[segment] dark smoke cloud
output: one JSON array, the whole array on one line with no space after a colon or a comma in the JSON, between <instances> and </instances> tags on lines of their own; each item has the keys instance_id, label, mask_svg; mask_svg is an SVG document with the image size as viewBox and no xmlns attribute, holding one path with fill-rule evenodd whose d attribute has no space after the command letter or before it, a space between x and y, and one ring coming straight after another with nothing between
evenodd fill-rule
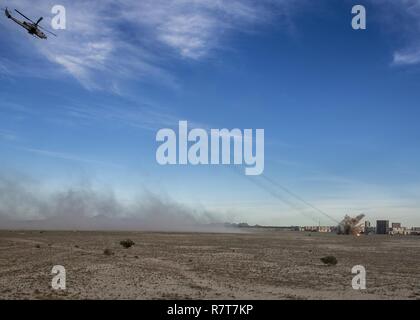
<instances>
[{"instance_id":1,"label":"dark smoke cloud","mask_svg":"<svg viewBox=\"0 0 420 320\"><path fill-rule=\"evenodd\" d=\"M112 191L98 191L85 184L67 190L50 192L42 191L42 185L30 178L18 174L10 175L0 174L0 229L9 229L102 230L145 230L168 231L228 231L214 217L211 213L201 210L188 207L174 201L169 198L146 192L135 201L125 203L117 198Z\"/></svg>"}]
</instances>

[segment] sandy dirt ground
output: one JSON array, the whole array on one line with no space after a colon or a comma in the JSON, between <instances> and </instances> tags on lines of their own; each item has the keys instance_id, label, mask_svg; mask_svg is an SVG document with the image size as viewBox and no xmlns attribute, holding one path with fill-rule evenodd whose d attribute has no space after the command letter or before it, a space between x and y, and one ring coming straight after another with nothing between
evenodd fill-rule
<instances>
[{"instance_id":1,"label":"sandy dirt ground","mask_svg":"<svg viewBox=\"0 0 420 320\"><path fill-rule=\"evenodd\" d=\"M0 231L0 299L7 299L420 299L420 236L366 236L356 237L303 232L261 231L234 234L200 233L103 232L4 231ZM367 272L367 290L354 290L351 285L352 278L351 269L355 265L363 265ZM56 291L51 288L52 270L53 265L63 265L66 270L66 290ZM319 259L327 255L334 255L338 260L337 266L326 266ZM127 238L132 239L136 244L126 250L118 242ZM103 254L107 247L115 254L108 256Z\"/></svg>"}]
</instances>

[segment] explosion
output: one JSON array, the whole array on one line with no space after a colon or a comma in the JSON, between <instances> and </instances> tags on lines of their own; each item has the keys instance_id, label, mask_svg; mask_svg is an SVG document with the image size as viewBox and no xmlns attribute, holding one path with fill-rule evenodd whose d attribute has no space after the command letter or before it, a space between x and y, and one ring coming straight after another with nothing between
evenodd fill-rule
<instances>
[{"instance_id":1,"label":"explosion","mask_svg":"<svg viewBox=\"0 0 420 320\"><path fill-rule=\"evenodd\" d=\"M338 234L350 235L359 236L361 232L362 226L363 225L359 222L365 217L364 213L359 215L353 218L347 215L344 218L339 224L338 227Z\"/></svg>"}]
</instances>

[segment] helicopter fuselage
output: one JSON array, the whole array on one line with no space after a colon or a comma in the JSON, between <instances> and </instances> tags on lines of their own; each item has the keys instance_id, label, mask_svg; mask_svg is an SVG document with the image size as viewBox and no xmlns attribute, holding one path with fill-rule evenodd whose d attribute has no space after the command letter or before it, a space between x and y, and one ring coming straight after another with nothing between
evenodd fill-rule
<instances>
[{"instance_id":1,"label":"helicopter fuselage","mask_svg":"<svg viewBox=\"0 0 420 320\"><path fill-rule=\"evenodd\" d=\"M42 39L47 39L46 35L41 31L38 29L36 25L29 23L25 22L22 22L24 28L28 30L28 33L38 37Z\"/></svg>"}]
</instances>

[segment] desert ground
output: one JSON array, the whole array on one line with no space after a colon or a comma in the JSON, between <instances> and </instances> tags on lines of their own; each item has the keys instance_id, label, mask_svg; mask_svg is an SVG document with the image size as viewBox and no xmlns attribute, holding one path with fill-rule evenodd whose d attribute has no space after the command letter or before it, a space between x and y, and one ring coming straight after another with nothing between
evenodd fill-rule
<instances>
[{"instance_id":1,"label":"desert ground","mask_svg":"<svg viewBox=\"0 0 420 320\"><path fill-rule=\"evenodd\" d=\"M276 231L257 231L253 232L231 233L168 233L146 232L74 232L52 231L0 231L0 299L6 299L420 299L420 236L364 236L358 237L316 233ZM356 265L364 265L367 273L366 290L354 290L351 285L352 277L351 268ZM52 276L51 271L54 265L63 265L66 270L66 290L52 290L51 285ZM319 258L332 254L339 260L336 266L325 266ZM129 238L136 244L127 250L120 245L120 241ZM104 249L110 249L113 254L105 256Z\"/></svg>"}]
</instances>

